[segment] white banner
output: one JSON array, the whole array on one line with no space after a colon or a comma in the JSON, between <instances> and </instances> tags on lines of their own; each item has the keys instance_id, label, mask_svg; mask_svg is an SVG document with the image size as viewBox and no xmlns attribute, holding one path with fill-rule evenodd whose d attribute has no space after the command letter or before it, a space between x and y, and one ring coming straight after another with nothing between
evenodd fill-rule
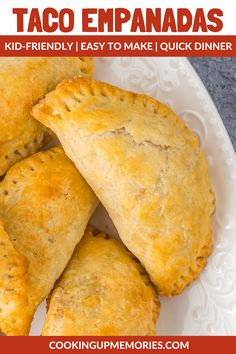
<instances>
[{"instance_id":1,"label":"white banner","mask_svg":"<svg viewBox=\"0 0 236 354\"><path fill-rule=\"evenodd\" d=\"M236 6L234 1L226 0L170 0L172 1L160 0L157 1L151 0L130 1L126 0L88 0L84 1L72 0L0 0L0 35L82 35L101 35L106 34L129 35L161 34L181 35L236 35L235 13ZM110 9L109 12L104 12L103 9ZM147 14L146 8L152 9ZM60 11L64 8L69 10Z\"/></svg>"}]
</instances>

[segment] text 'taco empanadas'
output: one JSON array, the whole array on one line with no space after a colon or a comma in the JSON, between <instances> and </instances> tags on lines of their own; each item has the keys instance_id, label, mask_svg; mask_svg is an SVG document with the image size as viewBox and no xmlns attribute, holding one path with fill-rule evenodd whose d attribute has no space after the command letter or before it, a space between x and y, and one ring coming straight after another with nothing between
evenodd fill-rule
<instances>
[{"instance_id":1,"label":"text 'taco empanadas'","mask_svg":"<svg viewBox=\"0 0 236 354\"><path fill-rule=\"evenodd\" d=\"M38 150L44 144L45 127L40 124L32 118L30 112L34 104L48 92L55 88L63 79L70 79L77 75L91 75L92 71L92 60L88 58L38 58L0 58L0 177L16 162L30 155Z\"/></svg>"},{"instance_id":2,"label":"text 'taco empanadas'","mask_svg":"<svg viewBox=\"0 0 236 354\"><path fill-rule=\"evenodd\" d=\"M22 267L27 267L27 271L24 275L24 285L22 282L21 297L25 304L21 312L16 317L12 309L18 306L18 296L9 297L5 292L9 303L5 310L0 312L0 327L5 334L11 334L26 335L34 313L40 303L49 293L53 287L54 283L62 273L74 250L75 245L79 242L83 235L89 219L97 204L97 198L73 164L66 156L61 148L57 147L47 151L38 153L18 163L9 169L4 179L0 184L0 215L4 223L4 227L16 251L25 258L26 264L16 267L15 273L23 274ZM3 265L0 269L0 279L7 271ZM6 291L0 287L0 293ZM12 286L13 291L19 290ZM20 319L23 314L24 321ZM5 325L1 327L2 321ZM13 267L15 263L11 262Z\"/></svg>"},{"instance_id":3,"label":"text 'taco empanadas'","mask_svg":"<svg viewBox=\"0 0 236 354\"><path fill-rule=\"evenodd\" d=\"M133 255L125 249L123 245L90 227L88 227L82 240L76 248L72 258L62 276L57 283L50 298L43 335L146 335L156 335L156 323L160 307L157 295L144 269Z\"/></svg>"},{"instance_id":4,"label":"text 'taco empanadas'","mask_svg":"<svg viewBox=\"0 0 236 354\"><path fill-rule=\"evenodd\" d=\"M54 131L62 144L67 154L76 165L108 211L123 241L129 249L143 264L160 294L169 296L180 293L199 273L205 264L211 250L212 238L211 215L214 208L214 198L210 183L207 163L197 138L171 109L150 97L125 91L104 83L79 78L72 81L66 81L60 85L34 108L34 117Z\"/></svg>"}]
</instances>

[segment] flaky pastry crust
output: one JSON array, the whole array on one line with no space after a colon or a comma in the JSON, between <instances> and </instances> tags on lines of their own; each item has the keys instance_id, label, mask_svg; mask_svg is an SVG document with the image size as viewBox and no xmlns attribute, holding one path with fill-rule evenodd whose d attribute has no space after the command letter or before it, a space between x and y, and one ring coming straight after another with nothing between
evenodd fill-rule
<instances>
[{"instance_id":1,"label":"flaky pastry crust","mask_svg":"<svg viewBox=\"0 0 236 354\"><path fill-rule=\"evenodd\" d=\"M143 268L134 256L115 240L90 227L88 227L82 240L76 248L72 258L62 276L57 283L51 296L42 335L102 335L155 335L156 321L159 314L160 306L155 290Z\"/></svg>"},{"instance_id":2,"label":"flaky pastry crust","mask_svg":"<svg viewBox=\"0 0 236 354\"><path fill-rule=\"evenodd\" d=\"M9 169L4 179L0 184L0 215L3 221L10 240L17 252L25 258L28 265L26 271L25 282L21 287L22 302L26 298L24 308L18 312L16 318L12 317L11 308L17 308L17 297L12 297L10 306L5 308L4 317L9 320L2 328L5 334L12 334L27 335L29 331L29 325L38 306L51 290L64 269L72 254L75 246L80 240L83 235L89 219L98 203L97 198L73 164L64 153L61 147L57 147L44 152L40 152L18 163ZM0 269L0 279L8 271L3 265ZM16 272L23 273L22 267L16 265ZM22 313L27 317L27 322L21 319ZM21 277L16 281L20 281Z\"/></svg>"},{"instance_id":3,"label":"flaky pastry crust","mask_svg":"<svg viewBox=\"0 0 236 354\"><path fill-rule=\"evenodd\" d=\"M83 78L78 78L71 81L66 81L61 84L32 110L34 117L53 131L58 137L66 153L75 164L97 195L109 213L123 241L128 248L143 264L160 294L169 296L178 294L197 277L204 266L211 251L212 239L212 228L211 215L214 209L214 197L211 187L207 163L196 136L190 131L184 123L170 108L150 97L126 91L108 84Z\"/></svg>"},{"instance_id":4,"label":"flaky pastry crust","mask_svg":"<svg viewBox=\"0 0 236 354\"><path fill-rule=\"evenodd\" d=\"M25 257L18 252L17 252L4 229L2 222L0 220L0 330L9 335L19 335L23 332L26 332L30 325L31 317L25 309L28 307L28 299L26 291L28 276L27 278L28 270L28 263Z\"/></svg>"},{"instance_id":5,"label":"flaky pastry crust","mask_svg":"<svg viewBox=\"0 0 236 354\"><path fill-rule=\"evenodd\" d=\"M31 117L30 112L34 104L48 92L55 88L58 83L64 79L70 79L77 75L92 75L92 60L89 58L35 58L0 58L0 177L16 162L38 151L45 141L45 127Z\"/></svg>"}]
</instances>

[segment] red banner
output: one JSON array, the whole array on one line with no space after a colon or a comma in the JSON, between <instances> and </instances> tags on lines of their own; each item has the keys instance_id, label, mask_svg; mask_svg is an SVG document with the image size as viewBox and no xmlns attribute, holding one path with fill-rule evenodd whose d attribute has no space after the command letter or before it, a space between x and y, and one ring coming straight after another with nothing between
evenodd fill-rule
<instances>
[{"instance_id":1,"label":"red banner","mask_svg":"<svg viewBox=\"0 0 236 354\"><path fill-rule=\"evenodd\" d=\"M205 337L194 336L194 337L185 336L171 337L165 337L159 336L161 337L13 337L0 337L0 343L1 353L6 354L20 353L29 354L44 354L56 352L64 353L80 351L90 353L118 353L131 352L135 353L160 352L167 351L171 353L189 353L193 354L206 353L211 353L218 354L226 353L228 354L235 353L236 341L236 337L229 336Z\"/></svg>"},{"instance_id":2,"label":"red banner","mask_svg":"<svg viewBox=\"0 0 236 354\"><path fill-rule=\"evenodd\" d=\"M101 56L190 56L236 56L236 36L164 36L159 36L0 36L0 56L8 57L12 56L16 57L21 56L92 56L96 57Z\"/></svg>"}]
</instances>

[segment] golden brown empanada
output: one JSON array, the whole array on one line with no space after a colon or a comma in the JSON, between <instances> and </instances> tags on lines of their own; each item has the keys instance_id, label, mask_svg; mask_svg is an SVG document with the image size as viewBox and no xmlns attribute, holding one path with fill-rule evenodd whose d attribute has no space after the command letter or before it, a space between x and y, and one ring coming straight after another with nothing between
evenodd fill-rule
<instances>
[{"instance_id":1,"label":"golden brown empanada","mask_svg":"<svg viewBox=\"0 0 236 354\"><path fill-rule=\"evenodd\" d=\"M18 321L12 315L11 309L17 306L18 299L14 297L10 298L11 303L5 310L4 317L9 319L1 329L7 334L16 334L27 335L29 328L29 324L37 307L53 288L54 283L62 273L74 250L75 245L81 240L89 219L97 204L97 198L73 164L66 156L61 148L57 147L47 151L38 153L18 163L9 169L4 179L0 184L0 214L9 237L17 252L25 257L28 263L28 267L26 277L28 282L21 285L22 301L27 302L22 310L27 319L26 323L21 318L22 312L17 313ZM4 266L0 268L0 278L2 278L7 270ZM23 265L19 265L19 269L14 270L21 275Z\"/></svg>"},{"instance_id":2,"label":"golden brown empanada","mask_svg":"<svg viewBox=\"0 0 236 354\"><path fill-rule=\"evenodd\" d=\"M126 335L155 335L156 322L160 307L157 295L145 271L135 257L119 243L89 226L82 240L76 248L71 260L59 281L57 282L50 298L48 310L43 331L43 335Z\"/></svg>"},{"instance_id":3,"label":"golden brown empanada","mask_svg":"<svg viewBox=\"0 0 236 354\"><path fill-rule=\"evenodd\" d=\"M45 127L40 124L32 118L30 112L34 104L48 92L56 87L57 84L64 79L70 79L77 75L92 75L92 60L89 58L38 58L0 58L0 177L16 162L24 158L37 151L44 144L45 131Z\"/></svg>"},{"instance_id":4,"label":"golden brown empanada","mask_svg":"<svg viewBox=\"0 0 236 354\"><path fill-rule=\"evenodd\" d=\"M28 305L28 301L26 289L28 269L28 263L25 257L17 252L4 229L1 220L0 223L0 329L9 335L20 335L22 332L25 333L30 325L31 317L27 311L24 311Z\"/></svg>"},{"instance_id":5,"label":"golden brown empanada","mask_svg":"<svg viewBox=\"0 0 236 354\"><path fill-rule=\"evenodd\" d=\"M143 264L160 294L169 296L180 293L199 273L205 264L211 251L212 237L211 215L214 208L214 197L210 183L207 163L197 138L171 109L150 97L125 91L107 84L82 78L66 81L60 85L34 108L33 116L55 132L67 153L95 192L109 213L123 241L129 249Z\"/></svg>"}]
</instances>

